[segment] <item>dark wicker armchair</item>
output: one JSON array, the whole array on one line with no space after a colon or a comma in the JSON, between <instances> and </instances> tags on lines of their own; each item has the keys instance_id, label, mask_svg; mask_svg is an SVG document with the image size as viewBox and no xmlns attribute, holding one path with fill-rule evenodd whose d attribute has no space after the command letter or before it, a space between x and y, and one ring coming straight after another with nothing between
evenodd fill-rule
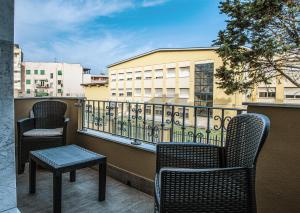
<instances>
[{"instance_id":1,"label":"dark wicker armchair","mask_svg":"<svg viewBox=\"0 0 300 213\"><path fill-rule=\"evenodd\" d=\"M18 173L20 174L24 172L25 163L28 162L28 157L31 150L43 149L53 147L61 146L66 144L67 122L68 124L69 119L64 117L67 107L66 103L58 101L42 101L34 104L32 109L33 113L33 118L28 118L22 119L17 122L18 137L17 150Z\"/></svg>"},{"instance_id":2,"label":"dark wicker armchair","mask_svg":"<svg viewBox=\"0 0 300 213\"><path fill-rule=\"evenodd\" d=\"M155 184L155 209L159 212L182 212L186 213L191 212L240 212L256 212L255 185L255 174L257 157L267 137L270 123L268 118L262 115L249 113L236 116L228 123L226 138L226 143L224 148L211 145L204 145L193 143L159 143L157 146L157 160Z\"/></svg>"}]
</instances>

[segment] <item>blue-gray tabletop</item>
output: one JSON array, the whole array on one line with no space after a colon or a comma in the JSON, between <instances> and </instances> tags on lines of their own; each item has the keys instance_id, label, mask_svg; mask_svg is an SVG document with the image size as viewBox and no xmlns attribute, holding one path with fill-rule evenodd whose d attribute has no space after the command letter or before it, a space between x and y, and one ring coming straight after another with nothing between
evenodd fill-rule
<instances>
[{"instance_id":1,"label":"blue-gray tabletop","mask_svg":"<svg viewBox=\"0 0 300 213\"><path fill-rule=\"evenodd\" d=\"M64 146L52 148L41 150L31 151L31 155L32 155L37 158L49 165L55 168L60 168L74 165L78 164L95 160L100 160L106 157L83 148L76 145L66 145L68 146Z\"/></svg>"}]
</instances>

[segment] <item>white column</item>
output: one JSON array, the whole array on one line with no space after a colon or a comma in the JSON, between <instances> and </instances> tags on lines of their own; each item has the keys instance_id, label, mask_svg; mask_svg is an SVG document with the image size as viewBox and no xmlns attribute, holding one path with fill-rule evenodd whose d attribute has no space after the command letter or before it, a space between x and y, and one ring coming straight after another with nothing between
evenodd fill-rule
<instances>
[{"instance_id":1,"label":"white column","mask_svg":"<svg viewBox=\"0 0 300 213\"><path fill-rule=\"evenodd\" d=\"M15 160L15 151L14 128L14 110L13 87L13 55L14 33L14 0L0 0L0 94L1 92L0 99L0 212L18 212L16 205L17 205L16 198L16 183Z\"/></svg>"}]
</instances>

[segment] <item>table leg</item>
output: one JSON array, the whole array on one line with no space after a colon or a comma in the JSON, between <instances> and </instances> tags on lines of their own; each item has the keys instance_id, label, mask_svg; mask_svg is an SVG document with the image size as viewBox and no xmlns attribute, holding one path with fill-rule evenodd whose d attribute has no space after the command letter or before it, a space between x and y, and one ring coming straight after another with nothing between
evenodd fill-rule
<instances>
[{"instance_id":1,"label":"table leg","mask_svg":"<svg viewBox=\"0 0 300 213\"><path fill-rule=\"evenodd\" d=\"M29 166L29 193L31 193L31 194L35 193L36 189L36 162L32 159L30 159Z\"/></svg>"},{"instance_id":2,"label":"table leg","mask_svg":"<svg viewBox=\"0 0 300 213\"><path fill-rule=\"evenodd\" d=\"M62 174L59 172L54 172L53 175L53 212L56 213L60 213L61 211L61 207L62 189Z\"/></svg>"},{"instance_id":3,"label":"table leg","mask_svg":"<svg viewBox=\"0 0 300 213\"><path fill-rule=\"evenodd\" d=\"M70 182L75 182L76 180L76 170L72 171L70 173Z\"/></svg>"},{"instance_id":4,"label":"table leg","mask_svg":"<svg viewBox=\"0 0 300 213\"><path fill-rule=\"evenodd\" d=\"M99 190L98 199L99 201L103 201L105 200L106 186L106 159L101 163L99 165Z\"/></svg>"}]
</instances>

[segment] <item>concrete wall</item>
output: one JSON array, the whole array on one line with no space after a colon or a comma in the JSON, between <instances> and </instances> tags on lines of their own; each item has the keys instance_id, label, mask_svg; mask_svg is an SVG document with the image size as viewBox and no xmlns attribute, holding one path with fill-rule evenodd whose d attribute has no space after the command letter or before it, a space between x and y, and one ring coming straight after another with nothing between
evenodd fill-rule
<instances>
[{"instance_id":1,"label":"concrete wall","mask_svg":"<svg viewBox=\"0 0 300 213\"><path fill-rule=\"evenodd\" d=\"M76 143L76 135L79 123L78 120L78 115L80 108L76 107L75 104L81 99L75 98L62 98L56 97L58 98L52 97L54 98L17 98L14 100L15 110L15 124L20 119L24 118L28 118L32 109L33 104L39 101L48 100L56 100L64 102L67 104L67 110L64 117L68 117L70 120L68 124L67 137L67 143L70 144ZM17 130L16 133L15 131L17 140Z\"/></svg>"},{"instance_id":2,"label":"concrete wall","mask_svg":"<svg viewBox=\"0 0 300 213\"><path fill-rule=\"evenodd\" d=\"M153 195L153 187L155 172L156 158L156 154L152 152L147 151L137 148L102 139L84 134L78 133L77 139L78 145L103 155L107 156L108 164L108 175L143 192Z\"/></svg>"},{"instance_id":3,"label":"concrete wall","mask_svg":"<svg viewBox=\"0 0 300 213\"><path fill-rule=\"evenodd\" d=\"M14 109L13 104L13 57L14 35L14 0L0 0L0 90L1 94L0 99L0 167L0 212L17 212L16 205L16 184L15 161L14 127L13 122Z\"/></svg>"},{"instance_id":4,"label":"concrete wall","mask_svg":"<svg viewBox=\"0 0 300 213\"><path fill-rule=\"evenodd\" d=\"M257 171L257 183L256 187L257 191L257 204L259 213L280 213L299 212L300 208L300 171L299 167L300 157L300 105L285 105L263 104L253 103L255 104L248 104L248 112L254 112L264 114L270 118L271 123L270 134L262 150L258 160Z\"/></svg>"}]
</instances>

